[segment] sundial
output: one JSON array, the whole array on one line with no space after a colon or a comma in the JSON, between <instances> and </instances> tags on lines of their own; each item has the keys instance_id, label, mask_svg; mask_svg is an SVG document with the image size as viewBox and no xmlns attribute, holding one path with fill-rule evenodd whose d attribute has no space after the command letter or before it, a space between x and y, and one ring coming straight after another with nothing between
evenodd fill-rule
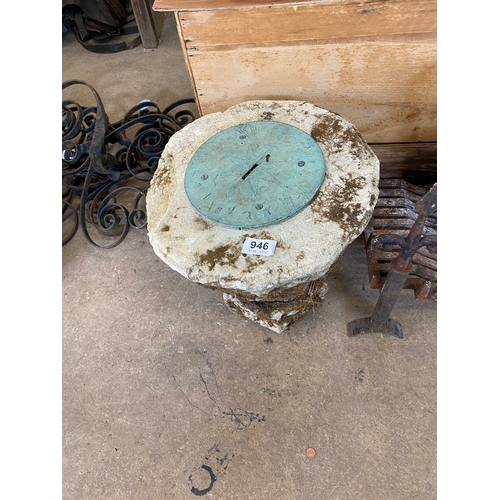
<instances>
[{"instance_id":1,"label":"sundial","mask_svg":"<svg viewBox=\"0 0 500 500\"><path fill-rule=\"evenodd\" d=\"M325 298L328 288L325 276L346 247L361 234L369 220L378 197L379 161L354 125L339 115L306 102L289 100L254 100L235 105L222 112L205 114L175 133L168 141L147 193L148 236L155 253L174 270L194 283L223 292L224 303L239 315L275 332L281 332L310 312L316 310Z\"/></svg>"},{"instance_id":2,"label":"sundial","mask_svg":"<svg viewBox=\"0 0 500 500\"><path fill-rule=\"evenodd\" d=\"M196 149L186 169L184 180L185 192L193 208L199 213L216 223L228 227L245 229L272 225L292 217L310 203L322 185L325 175L325 162L321 148L309 134L294 126L276 121L253 121L238 124L218 132Z\"/></svg>"}]
</instances>

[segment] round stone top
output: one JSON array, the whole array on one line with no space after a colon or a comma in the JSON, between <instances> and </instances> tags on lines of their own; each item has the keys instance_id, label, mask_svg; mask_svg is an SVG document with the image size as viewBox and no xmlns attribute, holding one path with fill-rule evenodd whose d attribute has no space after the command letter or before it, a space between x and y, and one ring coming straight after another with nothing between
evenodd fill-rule
<instances>
[{"instance_id":1,"label":"round stone top","mask_svg":"<svg viewBox=\"0 0 500 500\"><path fill-rule=\"evenodd\" d=\"M302 101L290 101L257 100L235 105L224 112L205 115L186 126L171 137L163 153L147 194L148 235L154 251L165 263L191 281L232 293L247 292L254 295L263 296L278 289L288 288L323 277L348 244L361 234L369 220L378 197L379 160L357 130L350 122L336 114ZM217 133L240 123L263 120L276 121L297 127L311 136L318 144L323 152L326 168L325 179L314 199L301 211L287 220L260 228L240 229L222 226L199 214L191 205L184 189L184 175L191 158L202 144ZM242 247L247 237L275 241L276 247L273 256L242 254Z\"/></svg>"}]
</instances>

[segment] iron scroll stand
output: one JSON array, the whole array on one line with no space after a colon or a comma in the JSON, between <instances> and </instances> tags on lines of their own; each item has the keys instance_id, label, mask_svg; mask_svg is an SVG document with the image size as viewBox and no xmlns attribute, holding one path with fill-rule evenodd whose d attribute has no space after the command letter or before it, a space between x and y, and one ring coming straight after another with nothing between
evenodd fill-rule
<instances>
[{"instance_id":1,"label":"iron scroll stand","mask_svg":"<svg viewBox=\"0 0 500 500\"><path fill-rule=\"evenodd\" d=\"M410 273L413 269L412 258L419 249L425 246L429 247L437 245L437 236L423 236L424 228L427 217L437 210L437 183L435 183L429 191L416 203L415 208L418 215L406 238L399 236L383 236L381 242L387 247L400 246L400 251L397 257L393 262L383 285L371 317L357 319L347 324L348 335L356 335L362 333L375 333L392 334L403 339L402 326L389 317Z\"/></svg>"},{"instance_id":2,"label":"iron scroll stand","mask_svg":"<svg viewBox=\"0 0 500 500\"><path fill-rule=\"evenodd\" d=\"M65 99L62 103L62 200L63 246L71 240L80 228L87 241L102 249L112 249L123 241L131 228L141 229L147 225L145 206L146 193L164 149L171 136L195 119L195 114L183 106L195 104L193 98L178 100L163 110L153 101L144 100L132 107L120 121L110 123L101 98L95 89L84 81L74 79L64 82L62 86L63 91L74 85L83 85L91 91L95 101L95 106L85 107L72 100Z\"/></svg>"}]
</instances>

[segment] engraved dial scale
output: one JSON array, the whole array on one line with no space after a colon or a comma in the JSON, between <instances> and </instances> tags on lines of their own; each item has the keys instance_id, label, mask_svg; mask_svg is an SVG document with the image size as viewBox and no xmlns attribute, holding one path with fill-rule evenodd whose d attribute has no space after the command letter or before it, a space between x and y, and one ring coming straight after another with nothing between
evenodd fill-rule
<instances>
[{"instance_id":1,"label":"engraved dial scale","mask_svg":"<svg viewBox=\"0 0 500 500\"><path fill-rule=\"evenodd\" d=\"M242 123L218 132L199 147L190 160L185 173L184 186L187 197L195 210L215 223L234 228L256 228L278 223L292 217L310 203L323 183L325 172L325 161L320 147L310 135L296 127L276 121L256 121Z\"/></svg>"}]
</instances>

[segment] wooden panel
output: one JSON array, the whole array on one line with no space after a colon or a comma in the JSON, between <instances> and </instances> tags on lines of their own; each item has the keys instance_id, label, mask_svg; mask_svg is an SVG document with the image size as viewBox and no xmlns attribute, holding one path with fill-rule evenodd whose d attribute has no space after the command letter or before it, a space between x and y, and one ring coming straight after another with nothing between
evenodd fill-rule
<instances>
[{"instance_id":1,"label":"wooden panel","mask_svg":"<svg viewBox=\"0 0 500 500\"><path fill-rule=\"evenodd\" d=\"M366 42L370 40L409 40L410 38L436 42L436 0L395 0L391 2L384 0L347 3L310 4L298 5L293 8L280 6L270 9L221 10L210 12L183 12L179 15L186 47L198 50L214 50L218 47L224 48L234 45L242 46L279 44L309 40L319 42Z\"/></svg>"},{"instance_id":2,"label":"wooden panel","mask_svg":"<svg viewBox=\"0 0 500 500\"><path fill-rule=\"evenodd\" d=\"M368 142L397 142L436 141L436 47L434 43L407 43L371 42L364 44L320 44L279 45L262 48L251 47L247 48L238 47L228 50L204 51L188 50L189 62L194 79L199 107L202 114L225 110L230 106L247 100L258 99L295 99L304 100L323 108L336 112L354 123Z\"/></svg>"},{"instance_id":3,"label":"wooden panel","mask_svg":"<svg viewBox=\"0 0 500 500\"><path fill-rule=\"evenodd\" d=\"M415 144L408 143L404 144L369 144L380 161L380 178L402 178L411 183L422 186L431 185L437 181L437 143L417 143Z\"/></svg>"},{"instance_id":4,"label":"wooden panel","mask_svg":"<svg viewBox=\"0 0 500 500\"><path fill-rule=\"evenodd\" d=\"M192 69L187 52L186 48L185 43L181 43L181 46L186 63L191 84L194 94L196 103L198 110L198 114L202 117L203 113L200 107L200 103L196 88L196 84ZM179 37L183 42L183 37L180 19L179 17L180 13L175 11L174 15L178 32Z\"/></svg>"},{"instance_id":5,"label":"wooden panel","mask_svg":"<svg viewBox=\"0 0 500 500\"><path fill-rule=\"evenodd\" d=\"M338 113L353 122L369 143L435 142L436 135L436 0L339 0L284 2L265 2L261 0L218 0L203 2L196 0L156 0L154 8L177 8L176 19L200 114L222 111L235 104L251 99L291 99L304 100Z\"/></svg>"},{"instance_id":6,"label":"wooden panel","mask_svg":"<svg viewBox=\"0 0 500 500\"><path fill-rule=\"evenodd\" d=\"M196 10L231 9L240 8L249 8L261 6L269 6L287 4L291 4L312 3L311 0L276 0L272 1L268 0L155 0L153 9L159 11L173 11ZM315 3L322 3L330 0L315 0Z\"/></svg>"}]
</instances>

